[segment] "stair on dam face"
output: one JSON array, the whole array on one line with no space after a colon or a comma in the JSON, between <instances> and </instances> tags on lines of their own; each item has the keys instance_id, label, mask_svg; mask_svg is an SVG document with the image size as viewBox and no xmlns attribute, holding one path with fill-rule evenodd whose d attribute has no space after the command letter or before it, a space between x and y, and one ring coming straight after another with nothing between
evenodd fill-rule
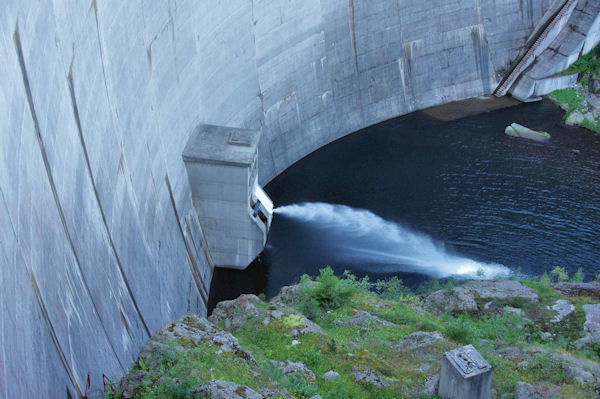
<instances>
[{"instance_id":1,"label":"stair on dam face","mask_svg":"<svg viewBox=\"0 0 600 399\"><path fill-rule=\"evenodd\" d=\"M264 249L273 213L273 203L258 183L257 153L261 132L259 131L202 124L194 129L184 150L183 157L186 167L194 205L199 216L211 257L216 267L239 269L245 269Z\"/></svg>"},{"instance_id":2,"label":"stair on dam face","mask_svg":"<svg viewBox=\"0 0 600 399\"><path fill-rule=\"evenodd\" d=\"M586 0L557 0L557 4L562 2L563 4L550 11L554 14L533 34L529 44L515 66L496 89L494 94L499 97L509 93L515 98L525 102L538 101L543 96L555 90L572 86L577 80L577 75L560 75L565 70L582 55L592 50L600 41L600 3Z\"/></svg>"}]
</instances>

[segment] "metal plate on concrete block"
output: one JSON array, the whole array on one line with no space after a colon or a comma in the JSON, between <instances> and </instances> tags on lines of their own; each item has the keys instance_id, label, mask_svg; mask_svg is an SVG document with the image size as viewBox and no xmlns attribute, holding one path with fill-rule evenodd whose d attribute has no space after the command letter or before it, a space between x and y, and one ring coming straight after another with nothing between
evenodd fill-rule
<instances>
[{"instance_id":1,"label":"metal plate on concrete block","mask_svg":"<svg viewBox=\"0 0 600 399\"><path fill-rule=\"evenodd\" d=\"M475 349L472 345L467 345L467 346L450 351L445 354L448 359L455 364L458 369L465 378L470 375L479 374L491 370L491 366Z\"/></svg>"}]
</instances>

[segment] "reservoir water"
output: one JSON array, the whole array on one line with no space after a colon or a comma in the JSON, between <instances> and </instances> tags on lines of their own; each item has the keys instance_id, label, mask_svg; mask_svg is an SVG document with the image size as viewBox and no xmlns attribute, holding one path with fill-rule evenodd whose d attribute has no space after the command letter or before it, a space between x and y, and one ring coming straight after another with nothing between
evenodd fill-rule
<instances>
[{"instance_id":1,"label":"reservoir water","mask_svg":"<svg viewBox=\"0 0 600 399\"><path fill-rule=\"evenodd\" d=\"M430 278L451 276L481 278L509 275L516 272L526 275L539 275L559 264L573 274L580 266L590 280L600 272L600 136L583 129L564 126L563 112L550 101L525 104L446 122L418 112L387 121L347 136L320 149L290 167L265 187L277 207L266 247L260 258L244 271L216 269L211 290L211 304L246 293L275 295L281 286L297 282L303 273L314 275L327 264L340 274L347 269L359 276L367 274L373 279L396 275L412 288ZM513 122L551 133L551 142L544 144L504 136L504 128Z\"/></svg>"}]
</instances>

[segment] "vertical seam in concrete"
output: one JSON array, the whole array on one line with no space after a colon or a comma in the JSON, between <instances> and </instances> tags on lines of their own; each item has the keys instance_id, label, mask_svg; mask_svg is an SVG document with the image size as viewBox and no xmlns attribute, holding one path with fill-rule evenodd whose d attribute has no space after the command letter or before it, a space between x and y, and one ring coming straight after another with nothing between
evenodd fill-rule
<instances>
[{"instance_id":1,"label":"vertical seam in concrete","mask_svg":"<svg viewBox=\"0 0 600 399\"><path fill-rule=\"evenodd\" d=\"M357 51L355 31L355 23L354 4L354 0L349 0L349 18L350 36L353 52L353 58L354 62L355 72L358 76L359 71L358 68L357 55Z\"/></svg>"},{"instance_id":2,"label":"vertical seam in concrete","mask_svg":"<svg viewBox=\"0 0 600 399\"><path fill-rule=\"evenodd\" d=\"M6 347L4 339L4 318L8 314L1 308L6 305L4 298L4 290L0 290L0 304L4 305L0 307L0 311L4 312L0 318L0 330L1 358L5 362L7 358L6 354ZM12 220L10 216L8 205L1 186L0 187L0 204L4 209L8 218L15 242L17 242L17 234ZM8 397L7 367L1 367L2 375L0 375L0 398ZM6 263L14 262L14 260L7 259L5 258ZM0 245L4 243L0 240Z\"/></svg>"},{"instance_id":3,"label":"vertical seam in concrete","mask_svg":"<svg viewBox=\"0 0 600 399\"><path fill-rule=\"evenodd\" d=\"M43 317L45 320L49 329L50 334L62 363L77 394L78 398L83 399L84 397L73 372L69 365L54 328L48 313L36 280L32 271L30 271L30 278L37 302Z\"/></svg>"},{"instance_id":4,"label":"vertical seam in concrete","mask_svg":"<svg viewBox=\"0 0 600 399\"><path fill-rule=\"evenodd\" d=\"M114 243L99 196L95 180L92 171L86 144L83 135L81 122L74 90L74 87L72 73L72 64L67 78L69 87L73 111L77 127L79 137L83 152L87 170L93 189L97 205L99 209L103 223L109 242L112 251L120 273L132 302L137 312L148 337L152 336L145 321L138 305L132 291L131 287L125 274L119 257L115 247Z\"/></svg>"},{"instance_id":5,"label":"vertical seam in concrete","mask_svg":"<svg viewBox=\"0 0 600 399\"><path fill-rule=\"evenodd\" d=\"M92 0L92 4L91 5L94 11L95 22L96 26L100 56L104 83L107 99L110 105L110 100L108 87L106 75L105 65L100 35L99 24L96 0Z\"/></svg>"},{"instance_id":6,"label":"vertical seam in concrete","mask_svg":"<svg viewBox=\"0 0 600 399\"><path fill-rule=\"evenodd\" d=\"M199 277L199 281L202 289L201 292L202 296L204 300L208 301L207 297L209 293L203 280L200 275ZM188 233L188 237L193 237L193 235L189 221L185 217L186 221L186 232ZM192 252L192 256L193 254L198 252L198 248L197 248L193 239L191 241L191 245L189 244L187 245L193 246L194 251ZM195 261L194 264L197 265L197 261Z\"/></svg>"},{"instance_id":7,"label":"vertical seam in concrete","mask_svg":"<svg viewBox=\"0 0 600 399\"><path fill-rule=\"evenodd\" d=\"M98 44L102 69L104 83L107 101L110 109L113 114L116 121L119 121L119 116L117 110L113 105L109 94L108 83L103 52L99 27L99 21L97 9L97 0L92 0L91 7L94 11L95 21L97 30ZM130 185L126 185L129 195L133 198L132 205L135 209L136 221L141 229L141 223L139 219L139 210L137 206L136 196L134 191L132 191ZM150 248L145 235L140 235L140 238L143 242L149 259L153 262L153 252ZM131 181L131 175L129 175L130 183Z\"/></svg>"},{"instance_id":8,"label":"vertical seam in concrete","mask_svg":"<svg viewBox=\"0 0 600 399\"><path fill-rule=\"evenodd\" d=\"M64 213L53 177L42 137L38 119L33 100L19 34L18 24L15 29L13 37L22 74L23 82L31 115L34 125L34 129L47 177L61 221L65 236L68 242L76 264L78 272L95 314L99 321L108 343L114 355L122 369L126 369L122 364L109 338L106 330L93 299L83 273L79 259L71 236L68 227Z\"/></svg>"},{"instance_id":9,"label":"vertical seam in concrete","mask_svg":"<svg viewBox=\"0 0 600 399\"><path fill-rule=\"evenodd\" d=\"M179 214L176 206L169 179L167 173L165 176L165 180L169 195L171 203L179 230L183 240L186 250L186 255L188 259L188 263L190 270L198 291L202 298L205 302L205 306L208 306L208 301L204 294L202 290L201 278L198 274L198 268L188 243L185 237L184 231L181 225Z\"/></svg>"}]
</instances>

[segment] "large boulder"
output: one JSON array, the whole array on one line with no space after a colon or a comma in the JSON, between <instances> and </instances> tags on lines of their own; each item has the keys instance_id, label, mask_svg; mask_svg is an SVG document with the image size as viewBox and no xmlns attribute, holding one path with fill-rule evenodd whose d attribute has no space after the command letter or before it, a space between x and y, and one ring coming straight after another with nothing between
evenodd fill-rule
<instances>
[{"instance_id":1,"label":"large boulder","mask_svg":"<svg viewBox=\"0 0 600 399\"><path fill-rule=\"evenodd\" d=\"M222 322L226 330L231 331L239 328L249 321L256 319L261 315L256 305L262 301L257 296L250 294L244 294L233 300L222 301L218 303L208 320L217 325Z\"/></svg>"},{"instance_id":2,"label":"large boulder","mask_svg":"<svg viewBox=\"0 0 600 399\"><path fill-rule=\"evenodd\" d=\"M224 330L234 331L250 323L260 323L267 325L275 321L280 320L291 336L296 337L302 334L313 333L326 335L322 328L313 322L296 310L287 305L288 301L283 299L272 301L268 304L263 302L257 296L250 294L244 294L235 299L223 301L218 303L208 320L216 325L223 325ZM294 292L299 286L283 287L280 294L287 299L287 293Z\"/></svg>"},{"instance_id":3,"label":"large boulder","mask_svg":"<svg viewBox=\"0 0 600 399\"><path fill-rule=\"evenodd\" d=\"M550 136L547 132L537 131L533 130L521 125L516 123L513 123L505 128L505 134L515 137L523 138L539 142L546 142L550 140Z\"/></svg>"},{"instance_id":4,"label":"large boulder","mask_svg":"<svg viewBox=\"0 0 600 399\"><path fill-rule=\"evenodd\" d=\"M600 298L600 285L589 283L558 283L553 285L553 289L564 295L569 296L573 296L577 297L582 296L594 298Z\"/></svg>"},{"instance_id":5,"label":"large boulder","mask_svg":"<svg viewBox=\"0 0 600 399\"><path fill-rule=\"evenodd\" d=\"M522 284L521 282L513 280L481 280L479 281L473 281L465 285L464 288L468 290L477 297L482 298L497 299L522 298L533 301L538 301L538 296L533 289Z\"/></svg>"},{"instance_id":6,"label":"large boulder","mask_svg":"<svg viewBox=\"0 0 600 399\"><path fill-rule=\"evenodd\" d=\"M482 280L469 282L463 286L457 287L451 290L443 290L437 291L427 296L424 301L423 305L426 310L437 314L452 311L466 311L478 309L477 299L494 300L509 300L515 298L522 298L526 300L536 302L538 297L534 290L518 281L510 280Z\"/></svg>"},{"instance_id":7,"label":"large boulder","mask_svg":"<svg viewBox=\"0 0 600 399\"><path fill-rule=\"evenodd\" d=\"M295 285L287 286L282 287L277 295L270 300L269 302L274 305L282 304L285 305L293 305L302 295L302 287L299 283ZM314 284L314 282L308 282L304 284Z\"/></svg>"},{"instance_id":8,"label":"large boulder","mask_svg":"<svg viewBox=\"0 0 600 399\"><path fill-rule=\"evenodd\" d=\"M424 309L435 314L452 311L462 311L477 310L477 305L473 293L463 287L457 287L451 290L442 290L434 292L427 296L424 301L423 304Z\"/></svg>"}]
</instances>

